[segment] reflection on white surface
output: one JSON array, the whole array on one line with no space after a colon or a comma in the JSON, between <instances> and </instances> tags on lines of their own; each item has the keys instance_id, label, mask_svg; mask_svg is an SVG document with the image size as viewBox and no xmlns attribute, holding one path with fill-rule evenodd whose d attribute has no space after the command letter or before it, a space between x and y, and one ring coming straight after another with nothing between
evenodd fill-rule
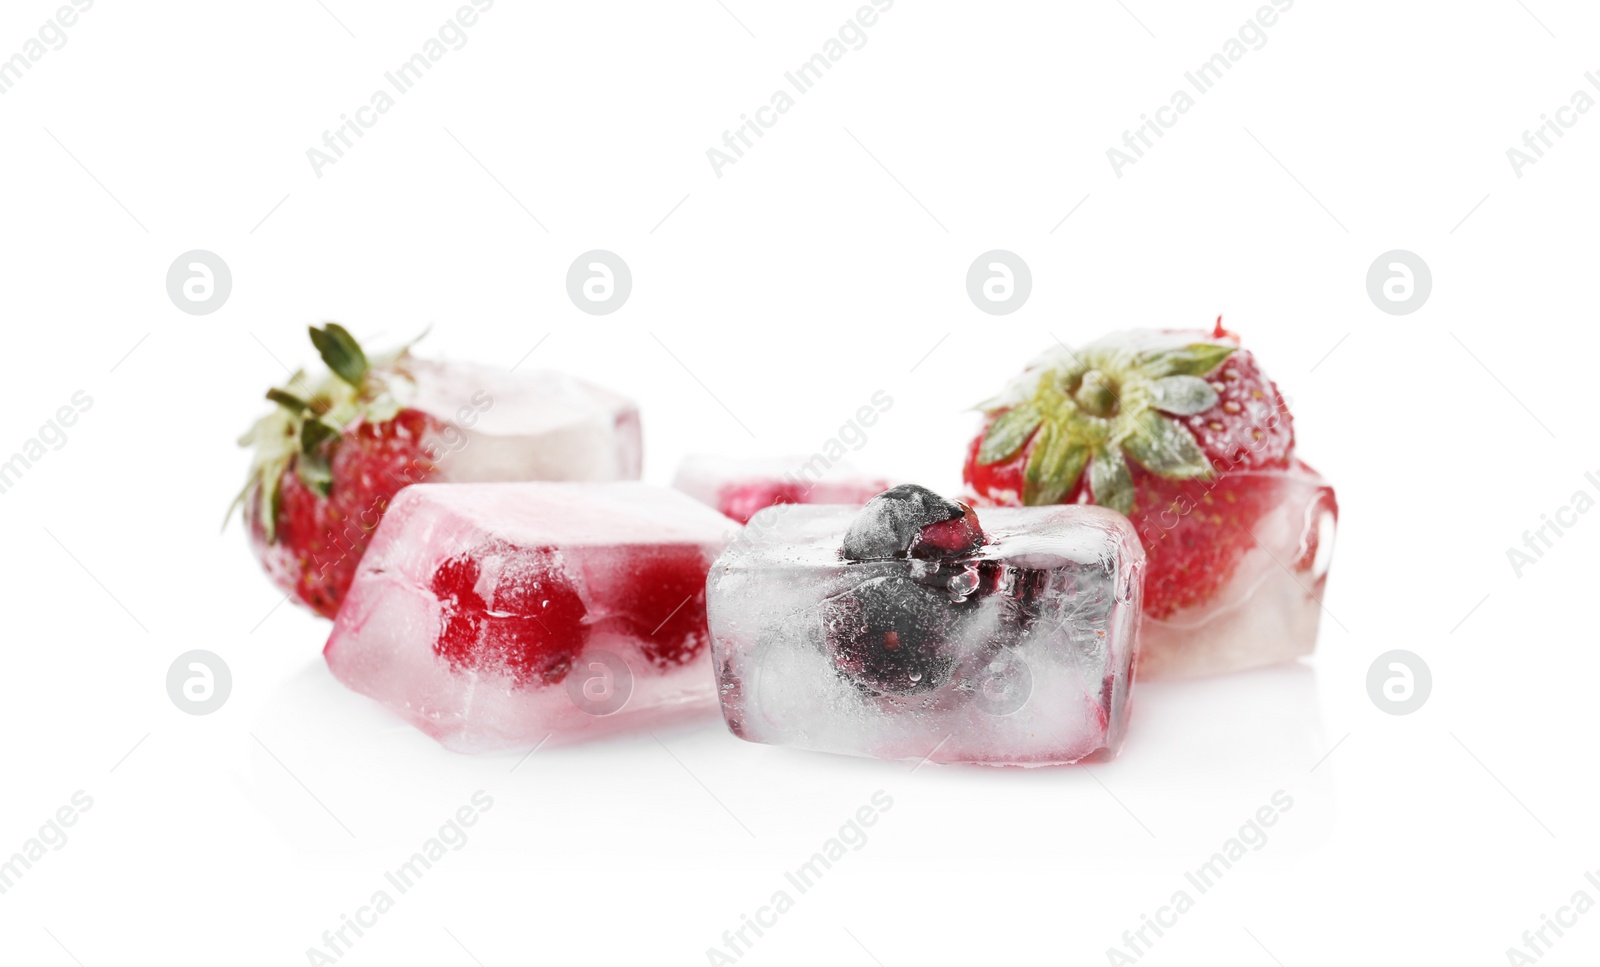
<instances>
[{"instance_id":1,"label":"reflection on white surface","mask_svg":"<svg viewBox=\"0 0 1600 967\"><path fill-rule=\"evenodd\" d=\"M1320 761L1336 739L1326 737L1315 667L1295 662L1255 671L1189 681L1142 683L1137 688L1128 741L1118 761L1096 769L1096 775L1139 814L1165 852L1213 851L1280 789L1295 801L1267 832L1270 847L1259 850L1265 863L1268 855L1280 859L1326 839L1333 826L1332 765Z\"/></svg>"},{"instance_id":2,"label":"reflection on white surface","mask_svg":"<svg viewBox=\"0 0 1600 967\"><path fill-rule=\"evenodd\" d=\"M577 814L599 808L627 825L665 822L661 796L668 795L698 821L719 829L728 820L718 799L758 836L831 822L839 808L829 791L883 788L908 803L895 822L912 841L981 815L1005 818L984 823L984 852L926 857L944 869L971 861L974 868L1034 868L1042 849L1086 868L1189 871L1238 838L1248 849L1233 871L1279 869L1330 836L1334 823L1333 778L1344 750L1320 762L1339 737L1325 735L1315 667L1299 663L1209 679L1138 684L1129 736L1119 760L1101 765L1011 769L885 762L741 742L716 718L663 731L563 747L552 744L521 765L525 752L470 756L449 752L378 704L337 684L319 658L283 682L252 725L253 732L295 775L295 782L248 736L239 778L249 795L283 831L286 846L314 855L349 850L352 841L306 793L308 788L366 844L403 841L414 832L414 815L481 786L511 797L505 816L523 815L497 834L502 850L549 849L540 832L556 788ZM1246 826L1280 791L1293 800L1289 809L1275 807L1271 825ZM406 817L395 816L393 802L407 802ZM901 862L922 863L915 851Z\"/></svg>"}]
</instances>

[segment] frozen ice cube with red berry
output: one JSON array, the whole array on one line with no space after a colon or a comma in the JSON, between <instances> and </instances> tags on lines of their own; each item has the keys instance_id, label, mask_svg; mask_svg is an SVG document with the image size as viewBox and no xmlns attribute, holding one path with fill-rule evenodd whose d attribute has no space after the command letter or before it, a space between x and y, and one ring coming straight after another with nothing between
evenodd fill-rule
<instances>
[{"instance_id":1,"label":"frozen ice cube with red berry","mask_svg":"<svg viewBox=\"0 0 1600 967\"><path fill-rule=\"evenodd\" d=\"M784 504L834 504L860 506L891 486L888 480L859 471L848 463L830 460L821 452L812 456L745 458L691 454L681 465L672 485L742 524L766 507Z\"/></svg>"},{"instance_id":2,"label":"frozen ice cube with red berry","mask_svg":"<svg viewBox=\"0 0 1600 967\"><path fill-rule=\"evenodd\" d=\"M369 540L397 492L412 483L544 480L619 480L639 478L641 445L638 410L625 398L561 373L544 370L511 371L489 366L418 358L405 349L369 359L349 333L334 323L311 331L329 372L320 376L293 375L286 385L267 393L276 406L240 442L255 449L243 501L251 544L276 584L324 617L334 616Z\"/></svg>"},{"instance_id":3,"label":"frozen ice cube with red berry","mask_svg":"<svg viewBox=\"0 0 1600 967\"><path fill-rule=\"evenodd\" d=\"M1032 766L1111 758L1122 745L1137 650L1144 555L1128 519L1106 509L1083 506L984 509L981 513L915 485L901 485L874 498L865 507L807 506L761 511L715 563L708 579L708 613L723 715L732 733L748 740L846 754L951 763Z\"/></svg>"},{"instance_id":4,"label":"frozen ice cube with red berry","mask_svg":"<svg viewBox=\"0 0 1600 967\"><path fill-rule=\"evenodd\" d=\"M1141 677L1194 677L1270 664L1309 654L1315 646L1337 515L1334 489L1296 456L1292 417L1286 401L1252 355L1219 321L1215 330L1118 332L1079 349L1055 348L1036 360L997 397L984 405L987 421L968 449L964 477L980 504L1025 505L1093 503L1130 516L1148 554Z\"/></svg>"},{"instance_id":5,"label":"frozen ice cube with red berry","mask_svg":"<svg viewBox=\"0 0 1600 967\"><path fill-rule=\"evenodd\" d=\"M503 484L421 484L399 493L358 570L324 651L329 668L342 683L383 703L452 750L477 751L535 744L549 736L566 739L650 726L712 711L716 703L708 656L704 578L731 530L727 519L675 490L636 483L511 483Z\"/></svg>"}]
</instances>

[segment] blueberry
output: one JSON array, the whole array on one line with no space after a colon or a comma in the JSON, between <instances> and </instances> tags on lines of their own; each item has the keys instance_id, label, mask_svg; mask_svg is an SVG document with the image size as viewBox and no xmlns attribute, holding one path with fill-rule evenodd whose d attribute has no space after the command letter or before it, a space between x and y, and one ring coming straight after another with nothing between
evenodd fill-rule
<instances>
[{"instance_id":1,"label":"blueberry","mask_svg":"<svg viewBox=\"0 0 1600 967\"><path fill-rule=\"evenodd\" d=\"M913 484L904 484L881 493L867 503L852 522L843 540L842 549L844 558L855 561L884 560L904 556L912 551L924 529L968 518L972 511L964 505L947 499L924 487ZM977 518L971 516L974 527Z\"/></svg>"},{"instance_id":2,"label":"blueberry","mask_svg":"<svg viewBox=\"0 0 1600 967\"><path fill-rule=\"evenodd\" d=\"M931 690L946 683L956 662L951 644L959 640L960 622L972 604L953 600L948 594L919 585L904 574L891 574L864 579L825 602L823 613L825 636L834 665L842 675L862 686L877 691L903 695Z\"/></svg>"}]
</instances>

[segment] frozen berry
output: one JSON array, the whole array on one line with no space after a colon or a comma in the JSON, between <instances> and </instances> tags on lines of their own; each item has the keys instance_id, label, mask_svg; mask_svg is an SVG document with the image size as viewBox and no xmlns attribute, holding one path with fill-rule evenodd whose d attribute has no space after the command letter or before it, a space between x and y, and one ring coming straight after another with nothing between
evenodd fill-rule
<instances>
[{"instance_id":1,"label":"frozen berry","mask_svg":"<svg viewBox=\"0 0 1600 967\"><path fill-rule=\"evenodd\" d=\"M641 560L633 577L635 592L629 601L627 622L630 630L641 642L641 648L648 660L662 668L685 664L705 650L709 641L705 602L706 578L710 563L698 545L663 545L654 549Z\"/></svg>"},{"instance_id":2,"label":"frozen berry","mask_svg":"<svg viewBox=\"0 0 1600 967\"><path fill-rule=\"evenodd\" d=\"M560 568L554 549L522 550L495 544L447 559L435 572L430 588L441 604L441 626L434 651L456 668L508 674L518 686L561 683L584 646L586 607Z\"/></svg>"},{"instance_id":3,"label":"frozen berry","mask_svg":"<svg viewBox=\"0 0 1600 967\"><path fill-rule=\"evenodd\" d=\"M824 611L825 635L835 667L846 677L870 689L897 694L907 694L935 689L948 679L955 660L948 644L954 638L962 612L969 607L944 593L923 586L900 574L868 578L828 601Z\"/></svg>"},{"instance_id":4,"label":"frozen berry","mask_svg":"<svg viewBox=\"0 0 1600 967\"><path fill-rule=\"evenodd\" d=\"M924 487L913 484L904 484L883 492L868 502L853 520L843 540L842 549L845 559L857 561L881 560L906 556L921 541L930 540L924 533L937 528L927 548L940 553L945 545L957 546L951 553L971 548L972 531L982 540L975 516L968 506L947 499ZM958 526L939 528L953 523Z\"/></svg>"},{"instance_id":5,"label":"frozen berry","mask_svg":"<svg viewBox=\"0 0 1600 967\"><path fill-rule=\"evenodd\" d=\"M950 557L970 553L983 545L985 538L975 511L968 505L956 502L963 511L962 517L926 525L919 531L909 551L913 557L924 558Z\"/></svg>"}]
</instances>

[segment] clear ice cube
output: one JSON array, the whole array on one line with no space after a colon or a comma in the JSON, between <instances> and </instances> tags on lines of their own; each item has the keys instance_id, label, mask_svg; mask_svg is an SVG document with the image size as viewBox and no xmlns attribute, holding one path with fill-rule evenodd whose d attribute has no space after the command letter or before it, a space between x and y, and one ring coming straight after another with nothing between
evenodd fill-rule
<instances>
[{"instance_id":1,"label":"clear ice cube","mask_svg":"<svg viewBox=\"0 0 1600 967\"><path fill-rule=\"evenodd\" d=\"M447 747L459 751L484 751L650 726L712 711L716 703L707 647L704 576L725 543L731 526L725 518L675 490L624 483L419 484L400 492L364 557L323 653L331 672L347 686L380 701Z\"/></svg>"},{"instance_id":2,"label":"clear ice cube","mask_svg":"<svg viewBox=\"0 0 1600 967\"><path fill-rule=\"evenodd\" d=\"M782 504L831 504L861 506L891 485L885 478L868 475L843 462L829 462L820 454L809 457L736 458L708 455L690 455L681 465L672 485L743 525L761 509Z\"/></svg>"},{"instance_id":3,"label":"clear ice cube","mask_svg":"<svg viewBox=\"0 0 1600 967\"><path fill-rule=\"evenodd\" d=\"M762 510L713 566L707 584L713 656L724 717L732 733L750 741L890 759L1029 766L1111 758L1122 744L1138 643L1144 552L1127 518L1099 507L1071 506L984 509L980 520L988 542L969 552L931 559L905 555L877 560L844 560L840 548L859 511L849 507L807 506Z\"/></svg>"},{"instance_id":4,"label":"clear ice cube","mask_svg":"<svg viewBox=\"0 0 1600 967\"><path fill-rule=\"evenodd\" d=\"M1140 678L1188 678L1248 669L1292 660L1312 653L1316 644L1324 589L1331 564L1338 508L1333 488L1310 467L1297 461L1288 471L1234 471L1256 479L1251 489L1267 496L1270 509L1248 529L1252 545L1217 594L1200 605L1181 610L1161 619L1145 616L1142 637L1142 654L1138 670ZM1141 527L1160 527L1159 519L1148 519Z\"/></svg>"}]
</instances>

